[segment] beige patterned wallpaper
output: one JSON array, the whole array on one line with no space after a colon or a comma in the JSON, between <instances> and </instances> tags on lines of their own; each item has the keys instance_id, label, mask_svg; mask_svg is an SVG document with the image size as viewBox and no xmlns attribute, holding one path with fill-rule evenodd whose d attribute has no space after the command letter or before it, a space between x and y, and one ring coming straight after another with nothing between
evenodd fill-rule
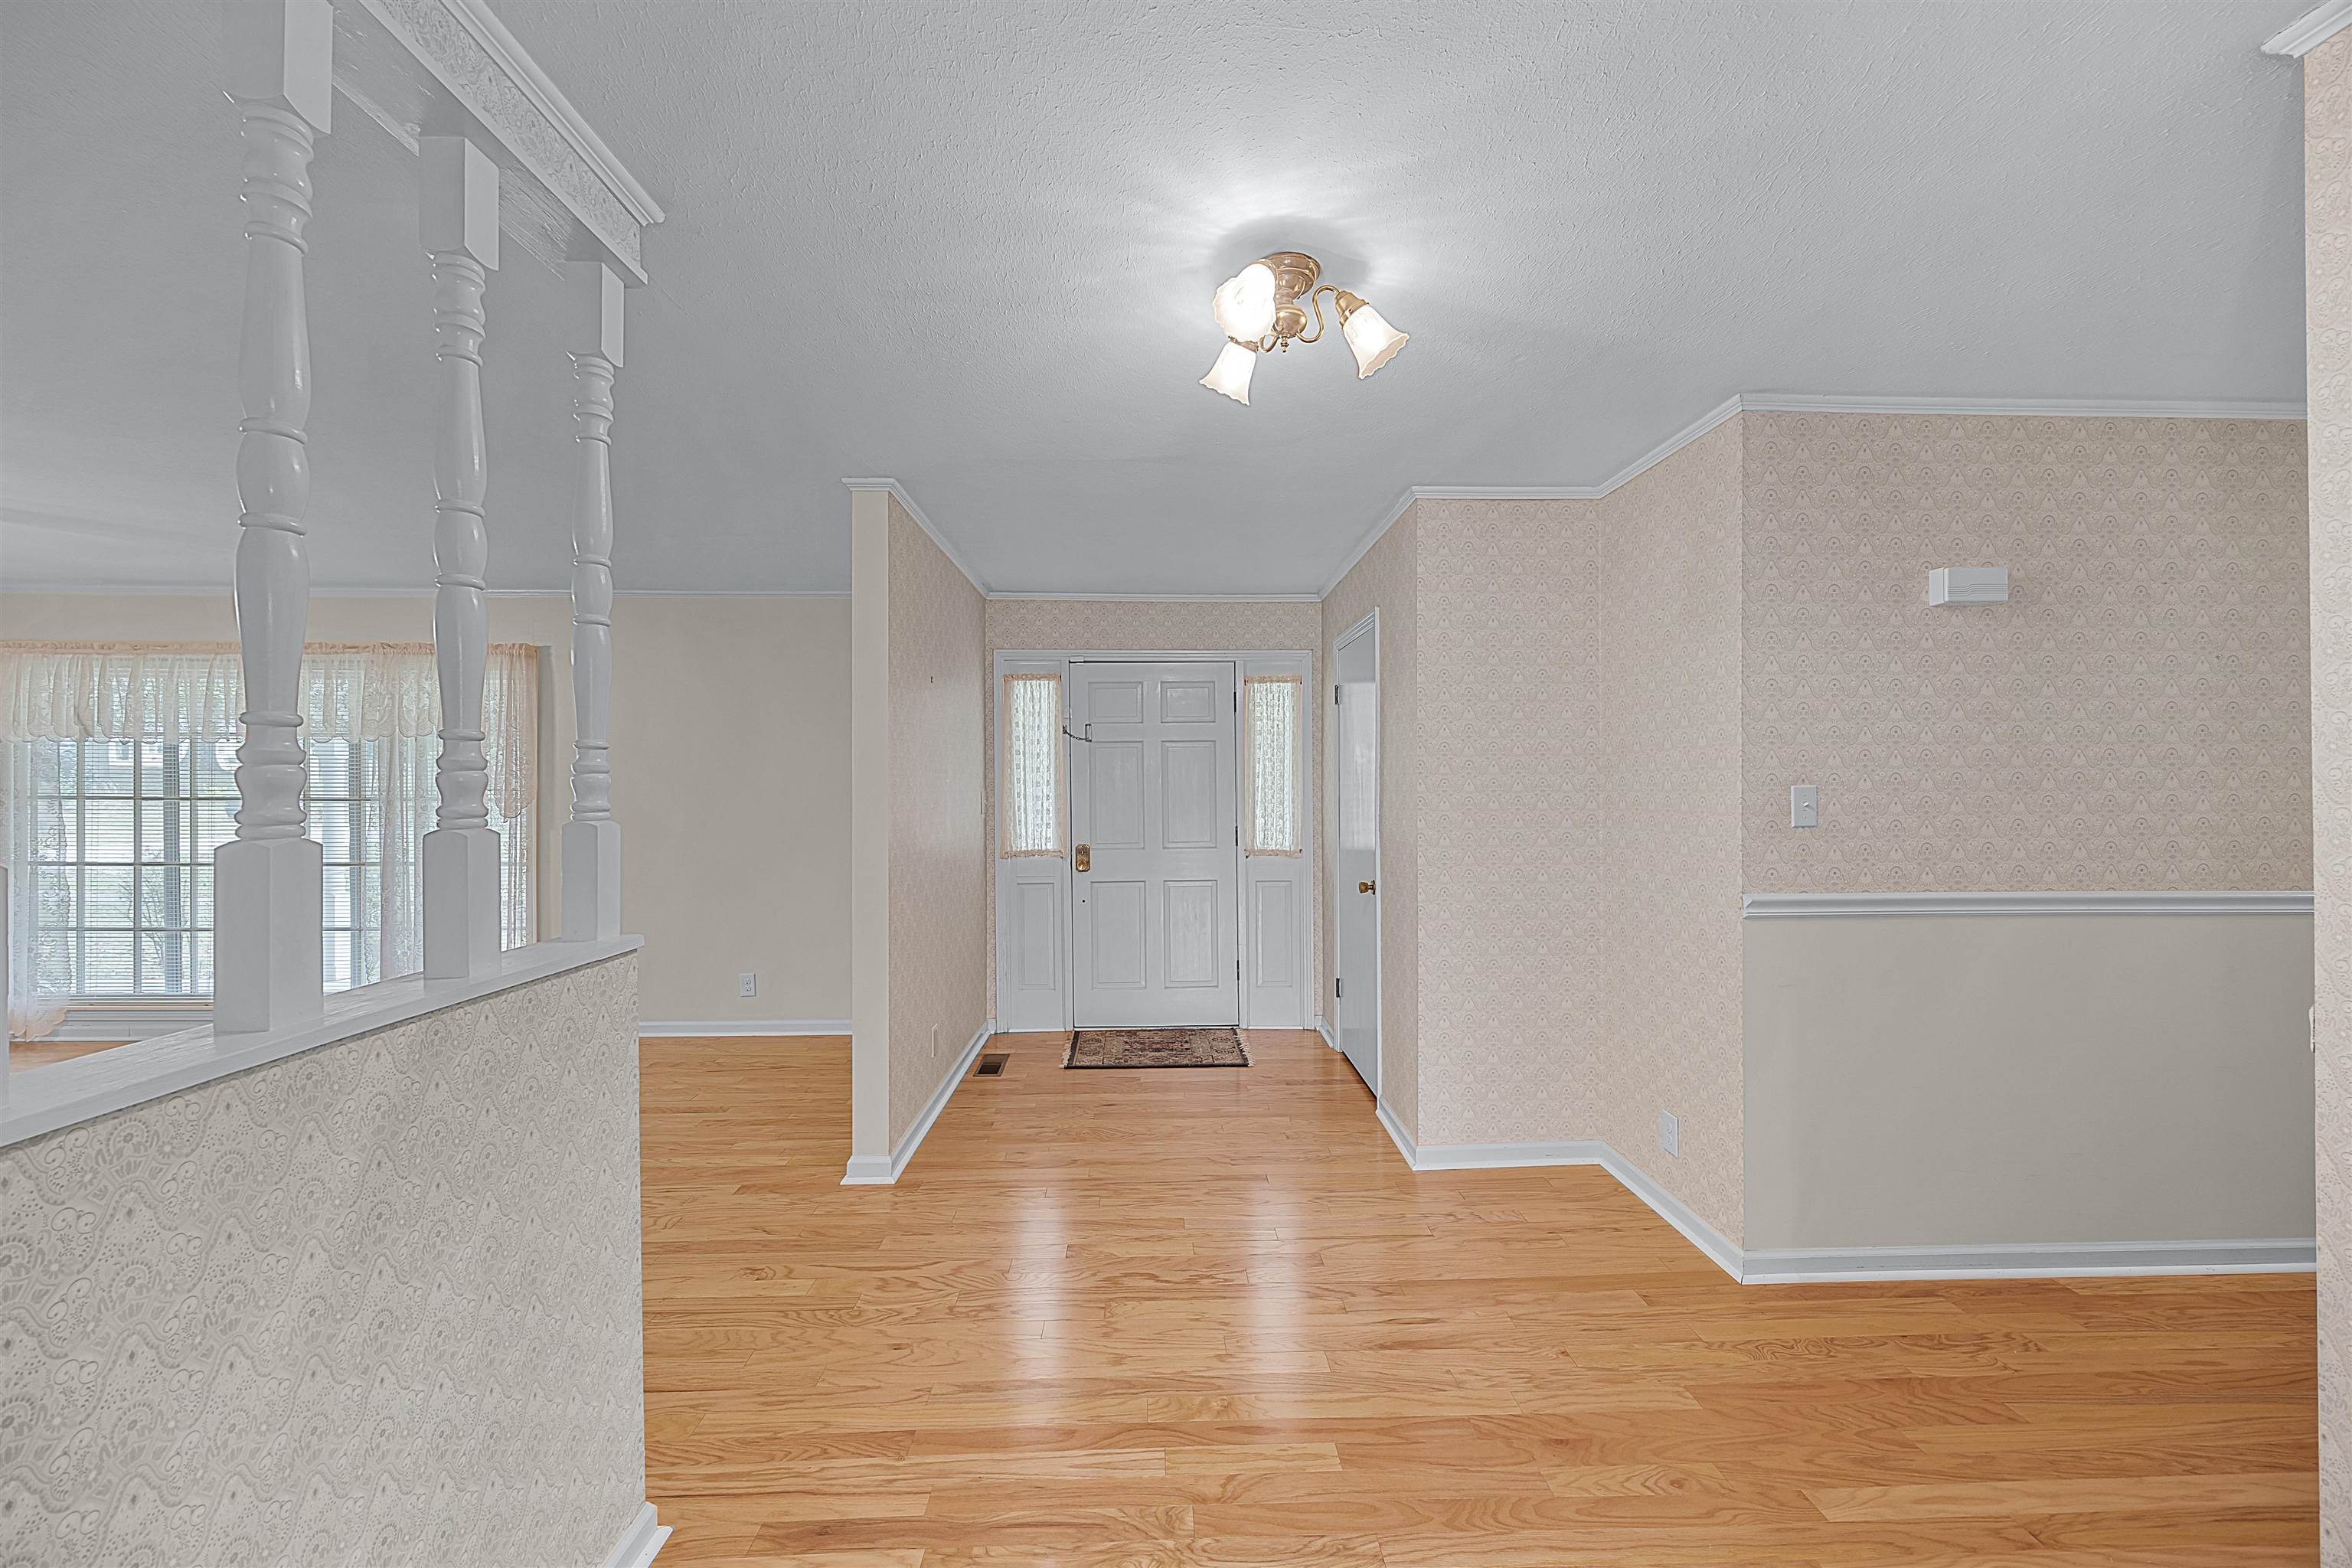
<instances>
[{"instance_id":1,"label":"beige patterned wallpaper","mask_svg":"<svg viewBox=\"0 0 2352 1568\"><path fill-rule=\"evenodd\" d=\"M1739 763L1742 418L1730 420L1597 503L1601 511L1598 639L1600 649L1603 884L1607 907L1605 1031L1591 1129L1737 1245L1744 1222L1744 1055L1741 984ZM1659 1111L1679 1118L1679 1157L1660 1149Z\"/></svg>"},{"instance_id":2,"label":"beige patterned wallpaper","mask_svg":"<svg viewBox=\"0 0 2352 1568\"><path fill-rule=\"evenodd\" d=\"M1308 651L1319 665L1320 607L1318 604L1261 601L1149 601L991 599L986 604L987 669L1000 650L1066 651L1100 650L1172 651L1219 650ZM1307 706L1307 799L1318 798L1322 751L1318 740L1322 710L1313 701ZM1323 973L1320 916L1312 920L1308 995L1328 997L1328 983L1315 989ZM992 991L996 973L995 878L989 877L988 972ZM996 768L992 713L987 721L988 766L986 775L989 821L993 823ZM1319 841L1313 909L1319 912L1329 877L1321 867ZM1316 692L1320 670L1310 670L1306 689Z\"/></svg>"},{"instance_id":3,"label":"beige patterned wallpaper","mask_svg":"<svg viewBox=\"0 0 2352 1568\"><path fill-rule=\"evenodd\" d=\"M645 1501L635 955L547 979L167 1097L0 1152L0 1562L67 1568L100 1563L478 1563L488 1568L598 1568Z\"/></svg>"},{"instance_id":4,"label":"beige patterned wallpaper","mask_svg":"<svg viewBox=\"0 0 2352 1568\"><path fill-rule=\"evenodd\" d=\"M1599 637L1595 622L1599 502L1423 499L1417 501L1417 749L1422 790L1417 866L1421 941L1417 1140L1432 1144L1554 1140L1591 1125L1594 1067L1604 1052L1600 1004L1601 942Z\"/></svg>"},{"instance_id":5,"label":"beige patterned wallpaper","mask_svg":"<svg viewBox=\"0 0 2352 1568\"><path fill-rule=\"evenodd\" d=\"M2322 1561L2329 1568L2352 1566L2352 32L2346 31L2305 57L2305 143L2312 616L2311 663L2315 773L2316 1115L2315 1127L2319 1257L2318 1363Z\"/></svg>"},{"instance_id":6,"label":"beige patterned wallpaper","mask_svg":"<svg viewBox=\"0 0 2352 1568\"><path fill-rule=\"evenodd\" d=\"M894 1150L990 1014L988 931L992 861L984 808L988 690L984 598L893 498L889 509L890 844L889 848L889 1141Z\"/></svg>"},{"instance_id":7,"label":"beige patterned wallpaper","mask_svg":"<svg viewBox=\"0 0 2352 1568\"><path fill-rule=\"evenodd\" d=\"M1381 847L1381 1097L1410 1136L1420 1142L1420 1021L1421 942L1417 865L1422 781L1418 766L1417 502L1386 532L1322 602L1320 648L1327 671L1338 637L1375 608L1379 610ZM1334 842L1338 806L1328 725L1323 764L1323 843ZM1321 952L1337 955L1337 941L1328 900L1321 914Z\"/></svg>"},{"instance_id":8,"label":"beige patterned wallpaper","mask_svg":"<svg viewBox=\"0 0 2352 1568\"><path fill-rule=\"evenodd\" d=\"M1740 417L1746 441L1744 775L1746 891L2303 889L2311 867L2304 427L2298 422L1749 413ZM2006 605L1934 609L1926 604L1927 573L1937 565L2007 565L2013 596ZM1820 827L1789 827L1788 787L1820 784Z\"/></svg>"}]
</instances>

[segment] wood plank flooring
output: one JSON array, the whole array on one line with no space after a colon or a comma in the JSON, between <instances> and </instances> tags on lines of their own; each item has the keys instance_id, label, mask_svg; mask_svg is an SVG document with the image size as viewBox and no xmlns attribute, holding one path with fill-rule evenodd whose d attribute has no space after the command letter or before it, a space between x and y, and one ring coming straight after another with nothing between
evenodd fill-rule
<instances>
[{"instance_id":1,"label":"wood plank flooring","mask_svg":"<svg viewBox=\"0 0 2352 1568\"><path fill-rule=\"evenodd\" d=\"M953 1568L975 1564L1192 1565L1935 1565L1992 1568L2259 1568L2318 1561L2313 1285L2308 1276L1740 1288L1596 1168L1408 1173L1345 1063L1311 1035L1253 1033L1251 1069L1062 1071L1058 1037L1013 1037L1005 1076L963 1083L898 1187L843 1188L850 1071L845 1040L654 1040L643 1047L648 1486L673 1536L661 1563Z\"/></svg>"}]
</instances>

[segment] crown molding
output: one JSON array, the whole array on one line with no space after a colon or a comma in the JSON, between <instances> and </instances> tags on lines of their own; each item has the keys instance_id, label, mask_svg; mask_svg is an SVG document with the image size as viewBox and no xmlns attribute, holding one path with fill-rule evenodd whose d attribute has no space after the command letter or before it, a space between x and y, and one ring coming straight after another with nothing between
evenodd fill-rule
<instances>
[{"instance_id":1,"label":"crown molding","mask_svg":"<svg viewBox=\"0 0 2352 1568\"><path fill-rule=\"evenodd\" d=\"M1731 412L1763 412L2067 417L2305 420L2307 407L2302 403L2209 400L2033 399L1830 395L1769 394L1743 394L1729 401Z\"/></svg>"},{"instance_id":2,"label":"crown molding","mask_svg":"<svg viewBox=\"0 0 2352 1568\"><path fill-rule=\"evenodd\" d=\"M2352 22L2352 0L2327 0L2264 41L2261 51L2270 56L2301 58Z\"/></svg>"},{"instance_id":3,"label":"crown molding","mask_svg":"<svg viewBox=\"0 0 2352 1568\"><path fill-rule=\"evenodd\" d=\"M991 595L988 585L934 525L903 486L894 479L884 477L845 478L842 482L851 492L885 491L893 497L930 540L983 597Z\"/></svg>"},{"instance_id":4,"label":"crown molding","mask_svg":"<svg viewBox=\"0 0 2352 1568\"><path fill-rule=\"evenodd\" d=\"M2303 403L2202 401L1957 398L1751 393L1733 395L1598 485L1534 488L1416 486L1409 488L1373 528L1362 536L1325 584L1319 596L1328 597L1415 501L1422 499L1601 500L1738 414L1748 412L2082 417L2305 420L2308 411ZM2352 0L2330 1L2352 20Z\"/></svg>"},{"instance_id":5,"label":"crown molding","mask_svg":"<svg viewBox=\"0 0 2352 1568\"><path fill-rule=\"evenodd\" d=\"M443 5L551 124L642 227L663 223L666 214L483 0L442 0Z\"/></svg>"}]
</instances>

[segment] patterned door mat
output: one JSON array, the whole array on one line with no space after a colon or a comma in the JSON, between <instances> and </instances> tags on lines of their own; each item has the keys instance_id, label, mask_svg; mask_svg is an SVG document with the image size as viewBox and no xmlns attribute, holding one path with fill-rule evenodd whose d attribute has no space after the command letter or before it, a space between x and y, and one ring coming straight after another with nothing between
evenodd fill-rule
<instances>
[{"instance_id":1,"label":"patterned door mat","mask_svg":"<svg viewBox=\"0 0 2352 1568\"><path fill-rule=\"evenodd\" d=\"M1230 1026L1213 1027L1087 1029L1075 1032L1062 1065L1066 1068L1121 1068L1247 1067L1252 1064L1238 1030Z\"/></svg>"}]
</instances>

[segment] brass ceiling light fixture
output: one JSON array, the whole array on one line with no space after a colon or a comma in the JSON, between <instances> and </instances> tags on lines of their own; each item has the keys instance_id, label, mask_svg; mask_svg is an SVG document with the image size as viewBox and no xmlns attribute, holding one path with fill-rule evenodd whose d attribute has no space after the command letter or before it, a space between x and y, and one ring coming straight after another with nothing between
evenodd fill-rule
<instances>
[{"instance_id":1,"label":"brass ceiling light fixture","mask_svg":"<svg viewBox=\"0 0 2352 1568\"><path fill-rule=\"evenodd\" d=\"M1255 355L1321 340L1325 326L1319 296L1332 293L1340 328L1359 366L1359 379L1369 377L1387 363L1407 340L1360 296L1328 284L1318 285L1320 263L1304 253L1276 252L1251 264L1218 288L1212 301L1215 319L1228 340L1202 384L1246 405ZM1307 332L1309 307L1314 313L1314 332Z\"/></svg>"}]
</instances>

